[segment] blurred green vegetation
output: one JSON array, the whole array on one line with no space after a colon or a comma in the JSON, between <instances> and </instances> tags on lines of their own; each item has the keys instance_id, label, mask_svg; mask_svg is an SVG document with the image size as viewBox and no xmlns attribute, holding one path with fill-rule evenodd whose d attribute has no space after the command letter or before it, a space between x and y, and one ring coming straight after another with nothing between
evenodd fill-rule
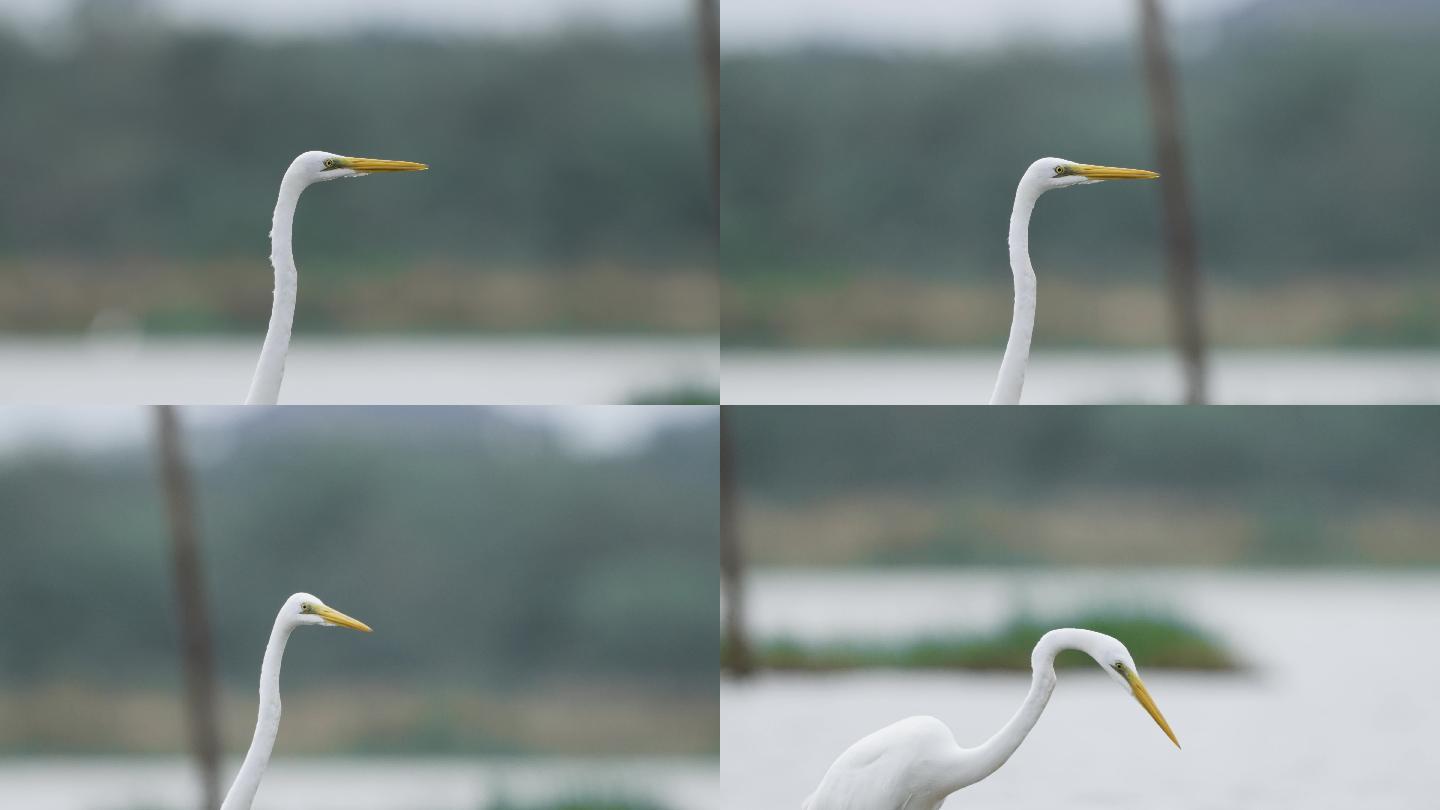
<instances>
[{"instance_id":1,"label":"blurred green vegetation","mask_svg":"<svg viewBox=\"0 0 1440 810\"><path fill-rule=\"evenodd\" d=\"M34 38L0 28L0 103L7 113L0 144L11 160L0 194L0 289L30 305L0 309L0 328L32 330L83 328L70 309L126 308L148 327L177 330L221 329L265 321L269 289L268 232L279 179L294 156L309 149L428 162L429 173L315 187L307 193L297 216L295 249L304 287L345 292L330 319L301 316L299 328L490 328L490 315L452 308L448 319L432 310L440 300L505 296L495 329L616 329L584 303L593 290L568 292L567 279L610 270L616 298L650 299L649 287L710 276L713 250L693 33L682 18L654 30L620 31L577 25L554 34L523 37L409 34L392 30L340 35L322 25L277 40L169 24L154 2L82 2L67 29ZM623 310L625 325L644 330L714 331L713 288L702 295L709 304L654 316ZM491 273L520 277L519 287L473 280ZM101 300L85 292L91 283L125 288ZM256 292L235 302L227 298L240 286ZM365 299L390 300L390 307L365 307ZM509 322L534 309L530 322Z\"/></svg>"},{"instance_id":2,"label":"blurred green vegetation","mask_svg":"<svg viewBox=\"0 0 1440 810\"><path fill-rule=\"evenodd\" d=\"M828 46L729 54L724 67L724 161L722 226L727 341L763 345L868 345L1003 341L1004 319L979 335L945 323L928 302L953 291L1008 301L1009 281L1005 236L1015 184L1028 163L1047 154L1109 165L1150 166L1153 152L1137 44L1120 39L1095 46L1018 48L996 53L881 52ZM1175 36L1203 269L1222 297L1212 309L1217 340L1253 345L1289 343L1437 345L1435 318L1414 318L1409 303L1435 300L1430 278L1440 255L1429 221L1434 173L1430 146L1440 128L1440 110L1430 78L1440 66L1440 18L1432 12L1398 26L1378 16L1367 26L1184 29ZM1042 278L1041 331L1061 323L1060 343L1119 345L1165 342L1158 185L1111 184L1046 196L1036 213L1032 251ZM1097 311L1095 300L1116 284L1155 288L1140 326ZM963 323L981 316L951 305L949 321ZM1270 306L1244 310L1246 296L1262 294ZM1076 295L1044 293L1059 281ZM1334 304L1315 308L1315 289Z\"/></svg>"},{"instance_id":3,"label":"blurred green vegetation","mask_svg":"<svg viewBox=\"0 0 1440 810\"><path fill-rule=\"evenodd\" d=\"M1032 651L1042 635L1057 627L1082 627L1122 638L1140 668L1218 671L1234 670L1240 665L1212 635L1187 621L1172 616L1094 609L1071 616L1017 617L990 633L944 637L932 636L898 642L803 642L792 639L765 639L753 653L758 667L775 670L826 671L881 668L1030 671ZM1076 668L1095 665L1088 656L1068 652L1056 658L1056 668Z\"/></svg>"},{"instance_id":4,"label":"blurred green vegetation","mask_svg":"<svg viewBox=\"0 0 1440 810\"><path fill-rule=\"evenodd\" d=\"M1061 564L1329 565L1440 565L1440 545L1433 541L1440 517L1435 498L1440 478L1434 459L1440 444L1440 422L1431 410L1419 408L1280 408L1166 409L1119 407L1027 409L858 407L741 409L733 413L739 479L745 499L740 518L752 558L759 564L1028 565Z\"/></svg>"},{"instance_id":5,"label":"blurred green vegetation","mask_svg":"<svg viewBox=\"0 0 1440 810\"><path fill-rule=\"evenodd\" d=\"M301 749L453 751L462 750L710 750L714 743L716 557L718 522L715 419L674 422L641 446L613 455L582 453L544 427L497 410L461 408L290 408L195 424L189 429L219 677L231 695L229 731L248 736L258 664L275 612L291 592L309 591L376 628L372 635L302 631L285 659L286 714L298 718L287 738ZM160 750L180 739L178 643L166 524L150 447L129 445L86 450L42 445L0 461L0 510L7 518L0 549L0 615L6 616L0 655L0 748L91 750L131 736L142 750ZM142 734L126 718L143 718Z\"/></svg>"},{"instance_id":6,"label":"blurred green vegetation","mask_svg":"<svg viewBox=\"0 0 1440 810\"><path fill-rule=\"evenodd\" d=\"M645 390L631 397L629 404L638 405L719 405L719 390L697 383L667 388Z\"/></svg>"}]
</instances>

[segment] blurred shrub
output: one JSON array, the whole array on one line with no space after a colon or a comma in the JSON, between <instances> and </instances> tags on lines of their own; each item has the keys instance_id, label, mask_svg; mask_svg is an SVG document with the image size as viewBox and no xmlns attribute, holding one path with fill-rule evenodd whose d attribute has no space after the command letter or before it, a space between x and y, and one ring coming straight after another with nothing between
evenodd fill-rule
<instances>
[{"instance_id":1,"label":"blurred shrub","mask_svg":"<svg viewBox=\"0 0 1440 810\"><path fill-rule=\"evenodd\" d=\"M276 610L293 591L309 591L374 626L363 642L316 632L286 658L287 686L322 683L341 670L350 686L370 682L501 689L570 684L603 693L608 684L645 685L658 695L713 690L718 516L715 423L679 423L632 452L600 457L577 455L547 431L494 410L461 408L279 408L224 426L192 431L206 570L221 674L230 683L253 689L257 663ZM0 509L7 523L0 545L0 615L7 617L0 657L0 680L24 684L55 681L133 685L173 683L177 672L176 630L163 511L149 447L123 447L99 453L37 452L0 464Z\"/></svg>"}]
</instances>

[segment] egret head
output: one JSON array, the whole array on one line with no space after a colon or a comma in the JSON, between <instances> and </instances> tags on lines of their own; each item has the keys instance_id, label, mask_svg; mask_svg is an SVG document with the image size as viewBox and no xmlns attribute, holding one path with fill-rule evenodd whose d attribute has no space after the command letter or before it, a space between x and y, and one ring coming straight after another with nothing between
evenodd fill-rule
<instances>
[{"instance_id":1,"label":"egret head","mask_svg":"<svg viewBox=\"0 0 1440 810\"><path fill-rule=\"evenodd\" d=\"M321 151L310 151L297 156L287 173L295 175L307 184L342 178L359 177L378 172L422 171L428 169L428 165L413 162L350 157Z\"/></svg>"},{"instance_id":2,"label":"egret head","mask_svg":"<svg viewBox=\"0 0 1440 810\"><path fill-rule=\"evenodd\" d=\"M292 595L287 601L281 611L282 616L288 618L291 624L295 627L309 625L327 627L344 627L371 633L371 628L362 622L330 607L317 597L303 592Z\"/></svg>"},{"instance_id":3,"label":"egret head","mask_svg":"<svg viewBox=\"0 0 1440 810\"><path fill-rule=\"evenodd\" d=\"M1106 672L1114 680L1135 698L1177 748L1180 746L1168 723L1154 702L1139 675L1134 661L1127 649L1119 640L1103 634L1095 633L1096 641L1092 648L1086 650Z\"/></svg>"},{"instance_id":4,"label":"egret head","mask_svg":"<svg viewBox=\"0 0 1440 810\"><path fill-rule=\"evenodd\" d=\"M1145 170L1110 167L1079 163L1060 158L1047 157L1034 162L1026 172L1024 182L1031 184L1041 193L1053 189L1095 183L1110 180L1153 179L1160 177L1157 173Z\"/></svg>"}]
</instances>

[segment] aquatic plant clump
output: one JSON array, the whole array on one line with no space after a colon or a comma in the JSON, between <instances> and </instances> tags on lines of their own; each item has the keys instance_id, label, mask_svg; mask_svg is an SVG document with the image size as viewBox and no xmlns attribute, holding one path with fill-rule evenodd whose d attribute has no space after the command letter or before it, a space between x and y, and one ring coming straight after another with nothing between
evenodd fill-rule
<instances>
[{"instance_id":1,"label":"aquatic plant clump","mask_svg":"<svg viewBox=\"0 0 1440 810\"><path fill-rule=\"evenodd\" d=\"M1235 671L1241 666L1228 649L1208 632L1185 620L1168 616L1098 611L1042 620L1031 616L1018 617L993 632L983 634L923 637L901 642L838 642L810 643L788 638L759 642L755 655L760 668L795 671L830 671L856 669L935 669L997 671L1029 671L1031 652L1037 640L1048 630L1068 625L1087 628L1122 639L1143 668L1203 671ZM1093 666L1084 656L1064 654L1056 659L1057 668Z\"/></svg>"}]
</instances>

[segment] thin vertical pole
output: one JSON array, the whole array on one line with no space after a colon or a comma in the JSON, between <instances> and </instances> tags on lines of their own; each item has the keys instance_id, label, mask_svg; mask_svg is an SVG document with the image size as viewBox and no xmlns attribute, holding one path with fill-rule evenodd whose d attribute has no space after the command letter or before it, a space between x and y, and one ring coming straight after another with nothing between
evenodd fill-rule
<instances>
[{"instance_id":1,"label":"thin vertical pole","mask_svg":"<svg viewBox=\"0 0 1440 810\"><path fill-rule=\"evenodd\" d=\"M728 409L721 407L720 412L720 566L722 594L725 607L722 667L741 678L753 672L753 660L747 638L744 617L743 556L737 523L738 500L731 420L727 417ZM708 175L715 248L717 252L717 273L720 224L720 131L719 88L720 83L719 8L718 0L696 0L697 31L707 138Z\"/></svg>"},{"instance_id":2,"label":"thin vertical pole","mask_svg":"<svg viewBox=\"0 0 1440 810\"><path fill-rule=\"evenodd\" d=\"M719 0L696 0L697 30L703 89L702 97L705 108L707 131L707 149L712 211L718 240L720 201L720 112L719 107L720 69L719 20Z\"/></svg>"},{"instance_id":3,"label":"thin vertical pole","mask_svg":"<svg viewBox=\"0 0 1440 810\"><path fill-rule=\"evenodd\" d=\"M729 415L732 408L722 407L720 417L720 529L720 565L724 613L724 659L721 666L737 677L747 676L754 671L754 662L745 627L745 600L743 576L744 562L743 551L738 525L738 495L734 448L733 422Z\"/></svg>"},{"instance_id":4,"label":"thin vertical pole","mask_svg":"<svg viewBox=\"0 0 1440 810\"><path fill-rule=\"evenodd\" d=\"M1179 103L1158 0L1139 0L1144 67L1157 152L1158 171L1162 174L1161 187L1168 257L1168 288L1172 318L1173 338L1180 354L1184 379L1184 401L1188 404L1203 404L1207 399L1207 364L1200 298L1200 283L1190 202L1190 190L1181 136Z\"/></svg>"},{"instance_id":5,"label":"thin vertical pole","mask_svg":"<svg viewBox=\"0 0 1440 810\"><path fill-rule=\"evenodd\" d=\"M180 428L174 407L155 406L155 423L157 451L172 540L173 573L178 610L189 728L203 792L202 810L215 810L221 802L219 777L220 751L216 703L216 689L212 648L199 553L199 544L190 474L184 460Z\"/></svg>"}]
</instances>

